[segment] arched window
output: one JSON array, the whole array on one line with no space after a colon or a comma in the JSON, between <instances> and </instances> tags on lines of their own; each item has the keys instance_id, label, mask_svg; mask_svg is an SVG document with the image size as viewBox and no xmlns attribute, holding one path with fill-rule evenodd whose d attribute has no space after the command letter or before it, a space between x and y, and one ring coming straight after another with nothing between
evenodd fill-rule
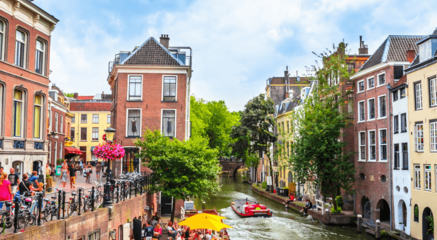
<instances>
[{"instance_id":1,"label":"arched window","mask_svg":"<svg viewBox=\"0 0 437 240\"><path fill-rule=\"evenodd\" d=\"M55 113L55 131L57 134L58 130L58 115L59 114Z\"/></svg>"},{"instance_id":2,"label":"arched window","mask_svg":"<svg viewBox=\"0 0 437 240\"><path fill-rule=\"evenodd\" d=\"M45 43L39 40L36 40L36 46L35 65L35 72L42 74L44 74L44 70L45 46L46 48Z\"/></svg>"},{"instance_id":3,"label":"arched window","mask_svg":"<svg viewBox=\"0 0 437 240\"><path fill-rule=\"evenodd\" d=\"M41 139L42 121L42 114L43 98L41 95L37 95L35 96L34 105L34 138Z\"/></svg>"},{"instance_id":4,"label":"arched window","mask_svg":"<svg viewBox=\"0 0 437 240\"><path fill-rule=\"evenodd\" d=\"M25 62L27 43L27 35L23 31L17 30L16 33L16 40L15 59L15 65L19 66L20 67L25 68Z\"/></svg>"},{"instance_id":5,"label":"arched window","mask_svg":"<svg viewBox=\"0 0 437 240\"><path fill-rule=\"evenodd\" d=\"M62 146L62 142L60 142L59 145L60 145L59 148L59 159L63 159L63 155L62 154L63 150Z\"/></svg>"},{"instance_id":6,"label":"arched window","mask_svg":"<svg viewBox=\"0 0 437 240\"><path fill-rule=\"evenodd\" d=\"M62 115L60 117L60 133L63 133L63 127L64 119Z\"/></svg>"},{"instance_id":7,"label":"arched window","mask_svg":"<svg viewBox=\"0 0 437 240\"><path fill-rule=\"evenodd\" d=\"M1 60L5 60L5 55L4 57L5 52L5 48L6 30L6 26L5 22L1 21L0 22L0 58Z\"/></svg>"},{"instance_id":8,"label":"arched window","mask_svg":"<svg viewBox=\"0 0 437 240\"><path fill-rule=\"evenodd\" d=\"M54 158L56 164L57 156L57 141L54 141Z\"/></svg>"},{"instance_id":9,"label":"arched window","mask_svg":"<svg viewBox=\"0 0 437 240\"><path fill-rule=\"evenodd\" d=\"M415 205L414 206L414 211L413 209L414 216L414 220L415 222L419 222L419 208L417 204Z\"/></svg>"},{"instance_id":10,"label":"arched window","mask_svg":"<svg viewBox=\"0 0 437 240\"><path fill-rule=\"evenodd\" d=\"M13 113L13 136L16 137L21 137L23 136L22 132L23 130L24 106L24 92L20 90L15 89L14 92Z\"/></svg>"}]
</instances>

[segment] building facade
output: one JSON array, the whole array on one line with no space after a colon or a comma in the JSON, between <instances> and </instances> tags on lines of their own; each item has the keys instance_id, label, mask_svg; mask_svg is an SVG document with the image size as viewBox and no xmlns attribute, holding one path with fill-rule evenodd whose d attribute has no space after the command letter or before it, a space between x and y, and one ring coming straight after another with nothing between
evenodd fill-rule
<instances>
[{"instance_id":1,"label":"building facade","mask_svg":"<svg viewBox=\"0 0 437 240\"><path fill-rule=\"evenodd\" d=\"M103 135L105 134L104 130L111 126L111 107L110 96L106 99L99 95L90 99L75 99L71 100L70 108L71 114L74 115L71 120L70 134L72 143L72 146L81 151L81 155L76 157L84 159L84 161L89 162L94 166L99 160L93 153L94 148L99 144L103 142Z\"/></svg>"},{"instance_id":2,"label":"building facade","mask_svg":"<svg viewBox=\"0 0 437 240\"><path fill-rule=\"evenodd\" d=\"M413 44L423 36L400 36L390 35L361 68L358 72L351 77L354 83L354 107L355 151L356 184L355 207L357 214L361 214L366 222L374 223L376 220L380 220L382 228L391 229L394 225L392 221L393 211L393 192L391 175L393 167L392 155L390 149L392 142L390 138L392 129L390 116L391 110L389 88L399 81L404 74L403 70L411 63L407 59L407 52L409 44Z\"/></svg>"},{"instance_id":3,"label":"building facade","mask_svg":"<svg viewBox=\"0 0 437 240\"><path fill-rule=\"evenodd\" d=\"M410 146L409 146L411 158L410 173L412 177L411 186L411 201L410 203L412 210L410 217L411 225L411 236L418 239L432 239L437 229L434 224L434 229L431 228L431 221L435 223L434 214L437 213L437 189L436 185L437 179L437 81L437 62L436 58L437 54L437 29L430 35L425 37L416 43L419 53L407 70L406 68L408 88L407 92L408 96L408 125Z\"/></svg>"},{"instance_id":4,"label":"building facade","mask_svg":"<svg viewBox=\"0 0 437 240\"><path fill-rule=\"evenodd\" d=\"M48 153L47 128L46 124L48 104L49 77L51 33L58 21L57 19L34 4L30 1L22 0L3 0L0 5L0 161L5 170L13 167L20 176L25 172L38 171L42 176L45 171L45 165Z\"/></svg>"}]
</instances>

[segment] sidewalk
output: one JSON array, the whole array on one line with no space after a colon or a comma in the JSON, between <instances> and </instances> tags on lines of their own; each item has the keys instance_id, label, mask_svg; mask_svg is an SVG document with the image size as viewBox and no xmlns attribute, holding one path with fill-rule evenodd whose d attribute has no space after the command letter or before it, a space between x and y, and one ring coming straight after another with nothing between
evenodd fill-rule
<instances>
[{"instance_id":1,"label":"sidewalk","mask_svg":"<svg viewBox=\"0 0 437 240\"><path fill-rule=\"evenodd\" d=\"M92 186L96 185L91 183L94 181L99 181L96 176L95 167L93 167L93 168L90 180L91 184L87 183L85 178L81 173L80 175L80 171L76 172L76 189L77 191L77 187L82 187L85 189L91 189ZM56 192L55 189L56 188L60 189L64 187L63 186L60 176L56 176L56 177L53 181L53 191L47 194L50 194ZM67 192L71 192L72 190L70 187L70 179L68 176L64 190ZM102 173L100 174L101 178L100 180L103 184L104 183L106 182L106 178L105 176L104 178Z\"/></svg>"}]
</instances>

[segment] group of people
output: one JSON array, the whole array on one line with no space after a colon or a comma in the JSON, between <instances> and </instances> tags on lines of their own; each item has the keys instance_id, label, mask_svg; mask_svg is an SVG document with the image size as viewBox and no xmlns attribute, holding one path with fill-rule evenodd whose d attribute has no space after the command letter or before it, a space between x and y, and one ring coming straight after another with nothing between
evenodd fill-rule
<instances>
[{"instance_id":1,"label":"group of people","mask_svg":"<svg viewBox=\"0 0 437 240\"><path fill-rule=\"evenodd\" d=\"M300 212L304 212L304 215L307 215L308 213L308 209L311 209L313 206L312 202L307 198L305 201L306 203L304 207ZM289 200L285 202L284 201L285 207L288 207L288 204L295 201L295 197L294 197L293 193L290 193L289 198Z\"/></svg>"},{"instance_id":2,"label":"group of people","mask_svg":"<svg viewBox=\"0 0 437 240\"><path fill-rule=\"evenodd\" d=\"M204 229L202 230L192 230L187 226L180 226L176 221L172 222L170 221L167 225L169 239L174 240L210 240L215 239L213 235L211 230ZM143 234L143 240L152 240L156 239L160 240L162 235L161 219L156 211L150 220L143 224L142 232ZM225 228L220 234L223 239L229 240L229 236Z\"/></svg>"},{"instance_id":3,"label":"group of people","mask_svg":"<svg viewBox=\"0 0 437 240\"><path fill-rule=\"evenodd\" d=\"M69 178L70 182L70 188L75 190L76 180L78 172L83 175L86 179L86 183L91 183L91 175L93 172L93 168L90 163L86 164L84 164L82 158L78 163L74 164L75 163L67 163L66 159L64 161L61 168L61 176L60 176L63 186L64 189ZM96 177L99 181L100 180L102 168L102 166L100 162L98 162L95 168L96 173ZM47 171L49 171L49 165L48 167Z\"/></svg>"}]
</instances>

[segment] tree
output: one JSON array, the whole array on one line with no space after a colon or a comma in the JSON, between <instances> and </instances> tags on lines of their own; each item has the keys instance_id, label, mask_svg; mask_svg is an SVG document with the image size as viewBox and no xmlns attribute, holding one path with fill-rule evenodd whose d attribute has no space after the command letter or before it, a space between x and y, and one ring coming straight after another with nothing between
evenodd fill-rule
<instances>
[{"instance_id":1,"label":"tree","mask_svg":"<svg viewBox=\"0 0 437 240\"><path fill-rule=\"evenodd\" d=\"M191 106L192 138L203 138L208 140L210 148L217 149L219 153L219 156L225 156L230 157L231 153L229 146L231 141L230 134L232 127L237 124L240 117L238 113L229 111L224 101L212 101L208 102L202 99L197 99L192 95L190 101Z\"/></svg>"},{"instance_id":2,"label":"tree","mask_svg":"<svg viewBox=\"0 0 437 240\"><path fill-rule=\"evenodd\" d=\"M65 93L63 94L67 97L69 97L73 98L74 97L74 93Z\"/></svg>"},{"instance_id":3,"label":"tree","mask_svg":"<svg viewBox=\"0 0 437 240\"><path fill-rule=\"evenodd\" d=\"M300 182L311 181L316 185L320 187L321 193L325 196L331 196L334 200L339 189L344 189L347 193L351 191L355 171L353 162L351 158L354 153L345 151L346 142L340 141L344 130L350 123L347 107L348 95L351 94L351 89L344 87L350 84L350 76L345 59L347 58L344 53L345 46L343 42L338 48L334 48L334 52L320 54L324 66L320 68L313 65L314 77L312 77L314 87L312 93L303 104L302 108L295 112L293 116L295 131L294 140L291 145L291 149L293 153L290 157L290 163L297 178ZM337 206L336 201L333 201L334 209L337 210Z\"/></svg>"},{"instance_id":4,"label":"tree","mask_svg":"<svg viewBox=\"0 0 437 240\"><path fill-rule=\"evenodd\" d=\"M274 102L270 99L266 99L265 94L260 94L260 95L252 99L245 105L245 109L241 114L240 125L234 127L231 133L231 137L235 142L231 143L232 150L232 154L243 159L245 162L248 155L256 153L261 158L264 151L269 158L270 158L270 147L277 139L273 132L275 125L275 123L273 115L275 111L274 108ZM272 159L269 159L270 176L273 178L273 170L271 161Z\"/></svg>"},{"instance_id":5,"label":"tree","mask_svg":"<svg viewBox=\"0 0 437 240\"><path fill-rule=\"evenodd\" d=\"M174 221L175 206L176 200L181 199L185 200L191 197L198 197L207 199L209 195L214 194L220 189L217 180L220 169L216 150L209 148L208 142L203 139L192 139L182 142L177 139L172 140L165 136L161 135L159 131L153 131L148 130L144 135L144 141L137 139L134 144L142 149L137 156L147 163L147 167L153 171L151 178L152 184L150 190L152 192L162 192L163 195L174 198L171 217L171 221Z\"/></svg>"}]
</instances>

